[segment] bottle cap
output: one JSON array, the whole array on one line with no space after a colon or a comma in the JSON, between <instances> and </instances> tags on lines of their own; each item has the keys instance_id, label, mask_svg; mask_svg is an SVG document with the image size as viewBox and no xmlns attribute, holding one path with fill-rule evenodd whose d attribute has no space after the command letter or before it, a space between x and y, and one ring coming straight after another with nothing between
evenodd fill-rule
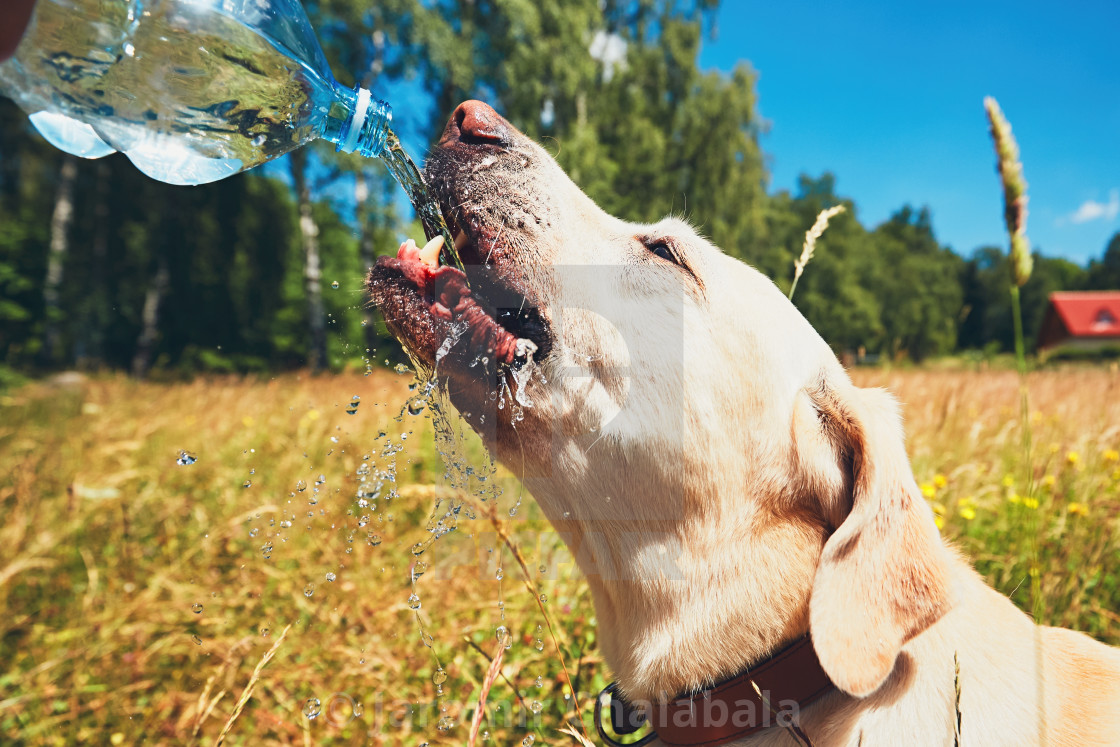
<instances>
[{"instance_id":1,"label":"bottle cap","mask_svg":"<svg viewBox=\"0 0 1120 747\"><path fill-rule=\"evenodd\" d=\"M352 153L357 145L371 107L372 95L368 89L358 87L355 109L350 121L345 138L338 144L338 150L345 153Z\"/></svg>"}]
</instances>

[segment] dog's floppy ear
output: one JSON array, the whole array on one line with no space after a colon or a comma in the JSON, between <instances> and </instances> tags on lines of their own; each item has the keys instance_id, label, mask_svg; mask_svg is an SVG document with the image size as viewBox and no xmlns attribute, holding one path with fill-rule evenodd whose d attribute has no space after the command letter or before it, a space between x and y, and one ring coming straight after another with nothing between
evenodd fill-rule
<instances>
[{"instance_id":1,"label":"dog's floppy ear","mask_svg":"<svg viewBox=\"0 0 1120 747\"><path fill-rule=\"evenodd\" d=\"M950 608L948 555L942 543L930 509L914 481L905 448L897 406L891 396L882 390L861 390L845 382L840 390L825 386L811 393L822 426L842 459L847 462L850 509L824 547L813 585L810 602L810 627L814 645L825 672L840 689L859 698L875 691L892 671L903 644L938 620ZM846 505L833 508L841 515Z\"/></svg>"}]
</instances>

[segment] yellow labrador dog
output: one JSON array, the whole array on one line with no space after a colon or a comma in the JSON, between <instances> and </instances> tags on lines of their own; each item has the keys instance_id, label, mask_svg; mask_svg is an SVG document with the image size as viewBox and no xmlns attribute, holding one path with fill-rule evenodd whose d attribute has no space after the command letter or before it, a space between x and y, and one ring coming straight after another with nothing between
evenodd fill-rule
<instances>
[{"instance_id":1,"label":"yellow labrador dog","mask_svg":"<svg viewBox=\"0 0 1120 747\"><path fill-rule=\"evenodd\" d=\"M449 219L468 273L437 264L438 245L405 247L370 270L369 287L389 326L417 359L436 369L453 402L503 463L519 476L569 544L593 591L603 653L616 676L619 702L636 704L665 745L1057 745L1120 744L1120 653L1077 632L1036 626L1006 598L988 587L957 553L944 545L909 468L897 405L887 392L855 388L827 345L769 279L714 247L679 219L641 226L610 217L579 190L544 151L481 102L465 102L455 111L426 168Z\"/></svg>"}]
</instances>

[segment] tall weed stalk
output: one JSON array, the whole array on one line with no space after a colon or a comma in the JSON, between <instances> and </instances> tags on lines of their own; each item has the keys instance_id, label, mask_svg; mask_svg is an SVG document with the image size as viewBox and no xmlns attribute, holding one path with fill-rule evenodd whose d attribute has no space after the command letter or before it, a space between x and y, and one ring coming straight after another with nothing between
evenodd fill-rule
<instances>
[{"instance_id":1,"label":"tall weed stalk","mask_svg":"<svg viewBox=\"0 0 1120 747\"><path fill-rule=\"evenodd\" d=\"M1005 226L1009 236L1009 255L1011 271L1010 295L1012 308L1015 354L1019 381L1022 461L1025 466L1027 498L1034 498L1036 490L1032 457L1032 431L1029 402L1028 374L1022 319L1020 289L1029 279L1034 264L1026 231L1028 196L1018 146L1009 123L994 97L985 97L984 104L997 157L997 165L1003 190ZM1030 585L1032 614L1037 622L1045 613L1038 559L1037 514L1031 511L1028 515L1030 544Z\"/></svg>"}]
</instances>

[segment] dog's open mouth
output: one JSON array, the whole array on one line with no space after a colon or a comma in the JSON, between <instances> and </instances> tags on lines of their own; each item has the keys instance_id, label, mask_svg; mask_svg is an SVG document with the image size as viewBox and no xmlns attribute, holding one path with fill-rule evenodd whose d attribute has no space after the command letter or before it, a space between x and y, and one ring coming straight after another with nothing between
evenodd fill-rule
<instances>
[{"instance_id":1,"label":"dog's open mouth","mask_svg":"<svg viewBox=\"0 0 1120 747\"><path fill-rule=\"evenodd\" d=\"M466 229L456 226L453 230L457 248L468 274L454 267L437 264L443 240L437 238L421 249L410 240L401 245L395 257L381 256L370 271L367 283L375 305L380 308L390 329L424 365L435 366L447 358L490 373L506 366L516 370L532 359L541 360L551 348L551 337L548 326L538 309L493 266L487 264Z\"/></svg>"}]
</instances>

